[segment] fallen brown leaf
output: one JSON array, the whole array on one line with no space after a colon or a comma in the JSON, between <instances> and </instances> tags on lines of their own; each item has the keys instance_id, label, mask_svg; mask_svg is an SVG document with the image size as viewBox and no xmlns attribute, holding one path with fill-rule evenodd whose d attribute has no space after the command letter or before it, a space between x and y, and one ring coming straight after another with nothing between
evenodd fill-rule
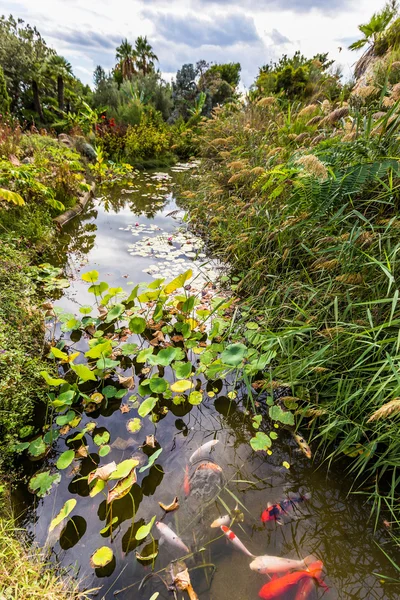
<instances>
[{"instance_id":1,"label":"fallen brown leaf","mask_svg":"<svg viewBox=\"0 0 400 600\"><path fill-rule=\"evenodd\" d=\"M88 455L88 449L87 451L88 446L82 445L77 451L76 449L75 456L77 458L86 458Z\"/></svg>"},{"instance_id":2,"label":"fallen brown leaf","mask_svg":"<svg viewBox=\"0 0 400 600\"><path fill-rule=\"evenodd\" d=\"M120 409L121 413L124 414L129 412L130 411L130 407L126 404L121 404Z\"/></svg>"},{"instance_id":3,"label":"fallen brown leaf","mask_svg":"<svg viewBox=\"0 0 400 600\"><path fill-rule=\"evenodd\" d=\"M104 481L107 481L109 477L117 468L115 461L112 462L107 464L103 466L98 468L94 471L89 474L88 478L88 482L89 484L96 478L100 479Z\"/></svg>"},{"instance_id":4,"label":"fallen brown leaf","mask_svg":"<svg viewBox=\"0 0 400 600\"><path fill-rule=\"evenodd\" d=\"M156 441L154 435L152 434L147 436L146 437L146 441L145 445L151 447L151 448L155 448Z\"/></svg>"},{"instance_id":5,"label":"fallen brown leaf","mask_svg":"<svg viewBox=\"0 0 400 600\"><path fill-rule=\"evenodd\" d=\"M125 376L118 375L119 382L124 388L129 389L133 389L135 385L135 382L133 376L123 377Z\"/></svg>"},{"instance_id":6,"label":"fallen brown leaf","mask_svg":"<svg viewBox=\"0 0 400 600\"><path fill-rule=\"evenodd\" d=\"M166 512L171 512L176 510L179 508L179 504L178 497L175 497L173 501L168 505L166 505L161 502L159 502L159 506Z\"/></svg>"}]
</instances>

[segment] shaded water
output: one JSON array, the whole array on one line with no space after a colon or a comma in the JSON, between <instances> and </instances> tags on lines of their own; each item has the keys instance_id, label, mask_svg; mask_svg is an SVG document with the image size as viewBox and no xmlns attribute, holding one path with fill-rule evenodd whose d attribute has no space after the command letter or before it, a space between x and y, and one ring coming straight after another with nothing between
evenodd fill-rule
<instances>
[{"instance_id":1,"label":"shaded water","mask_svg":"<svg viewBox=\"0 0 400 600\"><path fill-rule=\"evenodd\" d=\"M254 431L241 400L246 398L245 391L237 385L238 399L230 400L227 393L235 388L233 383L217 382L207 386L211 396L198 407L173 406L156 425L146 418L139 433L129 434L125 425L137 412L120 413L120 405L127 400L110 400L107 407L83 417L81 425L90 420L110 431L112 450L100 463L119 462L133 455L145 463L147 459L141 449L147 435L154 434L163 451L154 466L140 474L129 495L112 503L112 517L119 517L113 532L98 533L106 524L106 503L103 496L89 497L87 484L69 470L63 471L60 484L28 511L28 527L38 544L54 544L54 553L63 565L75 564L84 587L102 586L98 597L147 600L157 591L162 599L172 596L158 576L148 577L140 590L139 583L152 572L151 563L138 561L135 555L153 551L153 541L136 542L135 533L156 514L159 520L164 514L157 502L168 504L178 495L180 510L168 514L163 521L171 526L195 554L186 561L199 600L255 599L268 577L249 570L250 558L233 547L218 530L209 528L212 521L237 506L243 514L243 522L234 523L233 529L251 553L300 558L313 554L324 562L328 592L321 588L313 590L309 599L393 599L399 597L399 589L380 580L374 572L394 576L389 563L375 542L384 543L388 541L383 530L374 535L372 525L368 523L369 508L358 495L348 496L348 484L336 470L327 475L325 466L299 455L289 433L282 430L270 456L252 451L248 442ZM72 222L60 242L60 257L69 254L67 270L72 285L56 303L69 312L77 312L80 305L91 304L93 300L79 274L95 268L111 286L129 287L169 268L171 277L190 262L204 274L209 269L193 235L187 235L189 251L176 232L179 222L168 214L176 210L172 185L142 174L133 193L123 193L117 189L94 201L84 216ZM274 503L299 490L311 493L311 498L283 517L282 523L261 523L260 516L269 501ZM72 518L57 536L48 536L49 522L71 496L78 501ZM165 541L160 547L153 569L166 580L164 568L183 553ZM102 544L113 548L115 560L102 570L92 570L89 561L91 554ZM191 465L189 458L200 445L213 439L219 441L211 455ZM172 237L169 242L176 261L167 262L155 238ZM144 237L151 238L148 254L128 247ZM47 465L54 465L58 454L67 448L61 439L52 455L46 458ZM87 475L96 465L88 458L82 461L80 476ZM209 460L223 468L221 473L211 468L197 468ZM185 495L185 467L189 466L190 492ZM293 589L280 597L286 600L295 600L297 590ZM90 440L89 453L98 450ZM83 341L77 341L77 349L85 349ZM281 465L284 461L290 462L290 470ZM24 500L28 504L33 501L31 495ZM161 538L153 527L154 538ZM35 462L32 473L39 468Z\"/></svg>"}]
</instances>

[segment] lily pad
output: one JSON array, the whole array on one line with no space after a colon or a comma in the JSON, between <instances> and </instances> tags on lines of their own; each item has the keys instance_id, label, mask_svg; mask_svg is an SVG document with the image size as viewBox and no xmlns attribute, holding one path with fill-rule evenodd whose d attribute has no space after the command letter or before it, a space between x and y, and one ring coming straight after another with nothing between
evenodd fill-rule
<instances>
[{"instance_id":1,"label":"lily pad","mask_svg":"<svg viewBox=\"0 0 400 600\"><path fill-rule=\"evenodd\" d=\"M107 503L110 503L114 501L122 498L129 493L133 484L137 481L136 470L134 467L129 474L124 478L119 481L108 493L107 499ZM132 461L136 463L138 461Z\"/></svg>"},{"instance_id":2,"label":"lily pad","mask_svg":"<svg viewBox=\"0 0 400 600\"><path fill-rule=\"evenodd\" d=\"M142 423L140 419L138 418L135 418L131 419L127 422L126 427L129 432L134 433L138 432L141 428L142 427Z\"/></svg>"},{"instance_id":3,"label":"lily pad","mask_svg":"<svg viewBox=\"0 0 400 600\"><path fill-rule=\"evenodd\" d=\"M140 527L137 531L135 537L138 540L142 540L146 538L149 534L152 528L156 518L156 516L154 516L149 523Z\"/></svg>"},{"instance_id":4,"label":"lily pad","mask_svg":"<svg viewBox=\"0 0 400 600\"><path fill-rule=\"evenodd\" d=\"M144 332L146 328L146 320L141 317L137 316L132 318L129 322L129 329L133 332L131 333L140 334Z\"/></svg>"},{"instance_id":5,"label":"lily pad","mask_svg":"<svg viewBox=\"0 0 400 600\"><path fill-rule=\"evenodd\" d=\"M177 378L180 379L186 379L192 372L193 367L191 362L177 362L172 365L175 372Z\"/></svg>"},{"instance_id":6,"label":"lily pad","mask_svg":"<svg viewBox=\"0 0 400 600\"><path fill-rule=\"evenodd\" d=\"M131 470L136 467L139 463L139 461L135 459L126 459L117 465L117 469L113 471L109 477L110 480L119 479L127 477Z\"/></svg>"},{"instance_id":7,"label":"lily pad","mask_svg":"<svg viewBox=\"0 0 400 600\"><path fill-rule=\"evenodd\" d=\"M251 438L250 443L251 447L256 451L265 451L269 449L272 445L272 442L269 436L263 432L257 432L255 436L256 437Z\"/></svg>"},{"instance_id":8,"label":"lily pad","mask_svg":"<svg viewBox=\"0 0 400 600\"><path fill-rule=\"evenodd\" d=\"M194 391L189 394L188 399L189 403L193 405L197 405L201 403L203 399L203 393L199 391Z\"/></svg>"},{"instance_id":9,"label":"lily pad","mask_svg":"<svg viewBox=\"0 0 400 600\"><path fill-rule=\"evenodd\" d=\"M67 501L66 501L58 514L51 522L49 528L49 533L66 518L67 518L72 511L75 507L77 502L76 499L71 499Z\"/></svg>"},{"instance_id":10,"label":"lily pad","mask_svg":"<svg viewBox=\"0 0 400 600\"><path fill-rule=\"evenodd\" d=\"M95 434L93 438L94 443L98 446L101 446L108 443L110 439L110 433L106 430L104 430L99 433Z\"/></svg>"},{"instance_id":11,"label":"lily pad","mask_svg":"<svg viewBox=\"0 0 400 600\"><path fill-rule=\"evenodd\" d=\"M182 393L194 387L193 383L191 381L187 380L181 380L177 381L171 385L171 389L173 392Z\"/></svg>"},{"instance_id":12,"label":"lily pad","mask_svg":"<svg viewBox=\"0 0 400 600\"><path fill-rule=\"evenodd\" d=\"M36 493L38 497L44 497L50 490L52 486L60 481L62 476L58 473L51 475L50 469L36 474L30 479L29 485L29 489L32 493Z\"/></svg>"},{"instance_id":13,"label":"lily pad","mask_svg":"<svg viewBox=\"0 0 400 600\"><path fill-rule=\"evenodd\" d=\"M93 568L99 568L104 567L112 561L114 555L112 550L106 546L102 546L96 550L90 559L90 563Z\"/></svg>"},{"instance_id":14,"label":"lily pad","mask_svg":"<svg viewBox=\"0 0 400 600\"><path fill-rule=\"evenodd\" d=\"M62 470L66 468L71 464L74 459L75 455L75 450L71 449L73 450L68 450L62 453L58 459L56 465L58 469Z\"/></svg>"},{"instance_id":15,"label":"lily pad","mask_svg":"<svg viewBox=\"0 0 400 600\"><path fill-rule=\"evenodd\" d=\"M153 410L157 403L158 399L155 397L150 397L148 398L142 402L138 409L138 412L139 416L144 417L150 413Z\"/></svg>"},{"instance_id":16,"label":"lily pad","mask_svg":"<svg viewBox=\"0 0 400 600\"><path fill-rule=\"evenodd\" d=\"M228 345L226 349L222 353L220 358L221 358L222 363L232 366L238 366L243 360L247 351L247 347L244 344L238 343Z\"/></svg>"},{"instance_id":17,"label":"lily pad","mask_svg":"<svg viewBox=\"0 0 400 600\"><path fill-rule=\"evenodd\" d=\"M167 381L163 378L157 377L153 377L150 381L149 385L150 389L153 393L161 394L166 391L168 385Z\"/></svg>"}]
</instances>

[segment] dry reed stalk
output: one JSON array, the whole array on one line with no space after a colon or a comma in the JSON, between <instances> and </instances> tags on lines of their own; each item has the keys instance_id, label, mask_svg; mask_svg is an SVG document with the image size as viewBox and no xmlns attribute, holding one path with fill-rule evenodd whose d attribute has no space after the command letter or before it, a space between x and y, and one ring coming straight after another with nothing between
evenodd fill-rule
<instances>
[{"instance_id":1,"label":"dry reed stalk","mask_svg":"<svg viewBox=\"0 0 400 600\"><path fill-rule=\"evenodd\" d=\"M311 264L311 268L314 270L323 270L321 269L329 270L333 270L339 266L339 260L335 259L332 259L328 260L324 257L321 257L315 261Z\"/></svg>"},{"instance_id":2,"label":"dry reed stalk","mask_svg":"<svg viewBox=\"0 0 400 600\"><path fill-rule=\"evenodd\" d=\"M361 274L353 273L355 274L348 273L350 274L344 274L337 277L336 276L336 281L347 284L354 285L359 285L363 283L364 281L363 277Z\"/></svg>"}]
</instances>

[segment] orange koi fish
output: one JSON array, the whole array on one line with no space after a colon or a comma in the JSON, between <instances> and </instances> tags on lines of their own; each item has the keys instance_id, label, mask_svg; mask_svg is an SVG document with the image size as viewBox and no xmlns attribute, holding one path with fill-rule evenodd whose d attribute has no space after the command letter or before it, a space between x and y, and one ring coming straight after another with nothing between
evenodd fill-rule
<instances>
[{"instance_id":1,"label":"orange koi fish","mask_svg":"<svg viewBox=\"0 0 400 600\"><path fill-rule=\"evenodd\" d=\"M190 487L189 472L189 468L187 464L185 468L185 473L183 487L186 498L190 493Z\"/></svg>"},{"instance_id":2,"label":"orange koi fish","mask_svg":"<svg viewBox=\"0 0 400 600\"><path fill-rule=\"evenodd\" d=\"M196 471L209 469L219 473L222 473L222 468L218 465L216 463L210 462L204 462L206 463L201 463L196 469Z\"/></svg>"},{"instance_id":3,"label":"orange koi fish","mask_svg":"<svg viewBox=\"0 0 400 600\"><path fill-rule=\"evenodd\" d=\"M227 538L234 546L245 554L251 557L254 557L254 555L248 551L248 550L236 535L233 531L230 530L227 526L223 525L222 524L221 529Z\"/></svg>"},{"instance_id":4,"label":"orange koi fish","mask_svg":"<svg viewBox=\"0 0 400 600\"><path fill-rule=\"evenodd\" d=\"M318 584L326 589L328 589L320 577L322 573L323 567L322 561L317 561L310 565L308 571L298 571L290 573L280 578L272 580L263 586L259 592L259 597L263 600L271 600L288 591L293 586L298 584L306 579L318 582Z\"/></svg>"}]
</instances>

